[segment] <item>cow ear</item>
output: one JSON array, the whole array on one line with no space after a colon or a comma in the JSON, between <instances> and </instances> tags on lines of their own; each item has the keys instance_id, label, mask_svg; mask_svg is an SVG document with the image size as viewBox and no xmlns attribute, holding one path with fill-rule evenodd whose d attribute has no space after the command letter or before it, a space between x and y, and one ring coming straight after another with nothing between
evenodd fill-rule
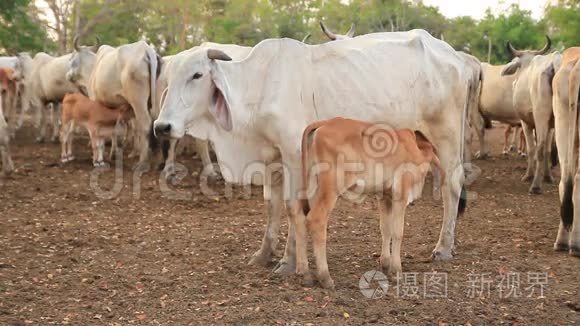
<instances>
[{"instance_id":1,"label":"cow ear","mask_svg":"<svg viewBox=\"0 0 580 326\"><path fill-rule=\"evenodd\" d=\"M218 88L220 87L215 87L212 97L210 106L209 110L212 115L223 129L227 131L231 131L233 127L232 125L231 112L226 98L223 92Z\"/></svg>"},{"instance_id":2,"label":"cow ear","mask_svg":"<svg viewBox=\"0 0 580 326\"><path fill-rule=\"evenodd\" d=\"M220 74L220 69L214 66L211 72L211 77L213 85L213 89L210 104L209 110L211 114L222 128L227 131L231 131L233 127L232 122L230 106L228 100L227 93L226 93L228 89L225 83L219 78Z\"/></svg>"},{"instance_id":3,"label":"cow ear","mask_svg":"<svg viewBox=\"0 0 580 326\"><path fill-rule=\"evenodd\" d=\"M501 72L501 76L511 75L515 74L520 67L521 66L521 62L518 57L511 62L505 65Z\"/></svg>"}]
</instances>

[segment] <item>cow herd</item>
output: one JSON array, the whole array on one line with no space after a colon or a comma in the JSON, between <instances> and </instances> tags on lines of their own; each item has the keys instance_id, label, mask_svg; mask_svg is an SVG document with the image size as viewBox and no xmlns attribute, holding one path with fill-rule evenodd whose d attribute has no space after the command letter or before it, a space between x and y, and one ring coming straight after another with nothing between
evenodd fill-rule
<instances>
[{"instance_id":1,"label":"cow herd","mask_svg":"<svg viewBox=\"0 0 580 326\"><path fill-rule=\"evenodd\" d=\"M318 280L323 287L333 287L326 260L326 228L328 217L338 197L350 191L371 192L379 198L383 244L380 264L391 272L401 272L400 252L405 206L420 196L428 169L434 173L443 203L444 213L439 240L432 253L435 260L451 260L455 249L455 225L466 204L464 182L471 173L466 164L471 160L471 134L473 129L480 142L479 159L488 155L484 139L486 121L495 120L524 130L528 165L523 181L531 181L530 194L541 194L542 183L552 181L549 159L555 134L561 171L560 191L561 219L555 248L580 257L580 216L575 216L575 202L580 202L580 191L575 186L578 175L578 102L580 83L580 47L550 53L551 40L540 50L516 50L508 41L507 48L514 60L500 67L482 62L421 30L368 34L354 37L354 26L344 35L335 34L321 23L322 30L332 42L316 45L290 39L267 39L252 47L207 42L172 56L161 57L144 41L114 47L103 45L82 46L76 37L73 52L56 58L45 53L0 58L0 83L4 116L0 117L0 150L5 174L13 169L8 146L27 113L35 112L40 141L44 141L51 125L51 140L56 141L60 133L62 163L73 160L72 139L76 125L85 127L90 134L94 166L103 167L105 138L111 137L114 147L123 129L132 140L139 172L148 171L152 144L162 142L165 176L171 176L175 169L175 146L186 134L194 138L204 167L216 174L209 155L210 145L215 152L221 174L228 183L254 184L258 173L269 213L261 248L254 254L250 263L264 265L270 262L277 244L280 221L284 209L288 212L289 228L284 255L274 270L280 274L300 274L310 284L306 244L308 231L312 235Z\"/></svg>"}]
</instances>

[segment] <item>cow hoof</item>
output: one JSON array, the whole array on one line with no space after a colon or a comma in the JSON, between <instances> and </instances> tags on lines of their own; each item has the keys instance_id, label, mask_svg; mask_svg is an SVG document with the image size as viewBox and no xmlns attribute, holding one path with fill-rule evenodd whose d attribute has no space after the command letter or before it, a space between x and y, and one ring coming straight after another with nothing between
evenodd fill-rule
<instances>
[{"instance_id":1,"label":"cow hoof","mask_svg":"<svg viewBox=\"0 0 580 326\"><path fill-rule=\"evenodd\" d=\"M67 157L67 162L70 162L75 160L75 157L71 155Z\"/></svg>"},{"instance_id":2,"label":"cow hoof","mask_svg":"<svg viewBox=\"0 0 580 326\"><path fill-rule=\"evenodd\" d=\"M483 152L483 153L479 151L477 152L476 152L474 156L476 159L483 160L487 159L489 155L487 152Z\"/></svg>"},{"instance_id":3,"label":"cow hoof","mask_svg":"<svg viewBox=\"0 0 580 326\"><path fill-rule=\"evenodd\" d=\"M296 272L296 267L295 263L289 263L284 261L280 261L275 267L273 270L273 273L279 275L283 276L287 276L294 275Z\"/></svg>"},{"instance_id":4,"label":"cow hoof","mask_svg":"<svg viewBox=\"0 0 580 326\"><path fill-rule=\"evenodd\" d=\"M509 145L508 152L516 152L516 147L512 145L510 147Z\"/></svg>"},{"instance_id":5,"label":"cow hoof","mask_svg":"<svg viewBox=\"0 0 580 326\"><path fill-rule=\"evenodd\" d=\"M521 178L522 183L523 182L529 182L533 180L534 176L533 175L529 175L527 174L525 175Z\"/></svg>"},{"instance_id":6,"label":"cow hoof","mask_svg":"<svg viewBox=\"0 0 580 326\"><path fill-rule=\"evenodd\" d=\"M510 153L506 150L503 150L502 153L503 156L506 156Z\"/></svg>"},{"instance_id":7,"label":"cow hoof","mask_svg":"<svg viewBox=\"0 0 580 326\"><path fill-rule=\"evenodd\" d=\"M319 282L322 288L332 290L334 290L335 286L334 282L330 277L326 277L328 278L319 279Z\"/></svg>"},{"instance_id":8,"label":"cow hoof","mask_svg":"<svg viewBox=\"0 0 580 326\"><path fill-rule=\"evenodd\" d=\"M44 143L45 141L45 139L40 137L37 137L35 140L35 142L41 144L39 143Z\"/></svg>"},{"instance_id":9,"label":"cow hoof","mask_svg":"<svg viewBox=\"0 0 580 326\"><path fill-rule=\"evenodd\" d=\"M527 157L527 153L523 152L519 152L519 156L523 158Z\"/></svg>"},{"instance_id":10,"label":"cow hoof","mask_svg":"<svg viewBox=\"0 0 580 326\"><path fill-rule=\"evenodd\" d=\"M530 188L529 193L532 194L537 195L542 193L542 191L540 187L534 186Z\"/></svg>"},{"instance_id":11,"label":"cow hoof","mask_svg":"<svg viewBox=\"0 0 580 326\"><path fill-rule=\"evenodd\" d=\"M432 259L432 261L448 261L453 259L453 255L452 252L443 252L438 250L434 250L431 257Z\"/></svg>"},{"instance_id":12,"label":"cow hoof","mask_svg":"<svg viewBox=\"0 0 580 326\"><path fill-rule=\"evenodd\" d=\"M314 286L314 281L312 277L311 273L308 272L303 275L303 281L302 283L304 287L311 288Z\"/></svg>"},{"instance_id":13,"label":"cow hoof","mask_svg":"<svg viewBox=\"0 0 580 326\"><path fill-rule=\"evenodd\" d=\"M571 256L580 258L580 247L572 246L569 251L569 253Z\"/></svg>"},{"instance_id":14,"label":"cow hoof","mask_svg":"<svg viewBox=\"0 0 580 326\"><path fill-rule=\"evenodd\" d=\"M64 156L66 157L61 157L60 161L62 162L60 163L64 163L62 164L69 162L69 161L68 157Z\"/></svg>"},{"instance_id":15,"label":"cow hoof","mask_svg":"<svg viewBox=\"0 0 580 326\"><path fill-rule=\"evenodd\" d=\"M554 250L557 251L569 251L569 245L566 243L555 243L554 246Z\"/></svg>"},{"instance_id":16,"label":"cow hoof","mask_svg":"<svg viewBox=\"0 0 580 326\"><path fill-rule=\"evenodd\" d=\"M142 174L148 172L150 169L150 164L146 162L138 162L135 167L134 170L136 172Z\"/></svg>"},{"instance_id":17,"label":"cow hoof","mask_svg":"<svg viewBox=\"0 0 580 326\"><path fill-rule=\"evenodd\" d=\"M271 262L272 258L271 254L265 254L260 251L255 252L252 257L248 263L249 265L262 266L266 266Z\"/></svg>"}]
</instances>

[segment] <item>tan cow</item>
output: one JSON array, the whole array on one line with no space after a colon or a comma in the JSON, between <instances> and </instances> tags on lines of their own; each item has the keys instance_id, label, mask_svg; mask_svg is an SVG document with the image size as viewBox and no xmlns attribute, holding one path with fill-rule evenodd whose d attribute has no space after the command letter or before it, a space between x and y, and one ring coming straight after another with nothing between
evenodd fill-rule
<instances>
[{"instance_id":1,"label":"tan cow","mask_svg":"<svg viewBox=\"0 0 580 326\"><path fill-rule=\"evenodd\" d=\"M559 150L559 155L561 171L561 178L559 189L561 204L561 219L558 234L554 246L555 250L569 251L572 256L580 257L580 170L577 164L578 160L578 114L580 99L580 47L573 47L564 51L561 64L555 75L552 83L554 92L553 103L555 122L556 143Z\"/></svg>"},{"instance_id":2,"label":"tan cow","mask_svg":"<svg viewBox=\"0 0 580 326\"><path fill-rule=\"evenodd\" d=\"M135 116L130 105L125 104L115 108L111 108L94 101L79 93L75 93L66 95L63 101L62 114L62 125L60 133L62 149L61 156L61 161L64 163L74 160L72 149L72 134L75 123L80 125L87 129L90 137L93 154L93 163L95 167L107 166L103 159L103 155L105 143L105 138L113 136L115 130L115 126L120 122L125 123Z\"/></svg>"},{"instance_id":3,"label":"tan cow","mask_svg":"<svg viewBox=\"0 0 580 326\"><path fill-rule=\"evenodd\" d=\"M379 195L380 223L382 238L381 266L390 272L397 273L402 271L400 253L404 224L404 215L407 206L421 195L426 175L433 166L437 182L445 179L445 172L441 166L434 147L421 132L408 129L394 130L383 124L377 124L342 118L335 118L310 124L304 131L302 141L302 174L305 199L301 200L297 208L297 220L306 216L306 225L301 221L296 221L297 273L305 276L305 283L310 282L306 252L306 227L311 234L316 262L318 280L324 288L331 288L335 285L329 274L326 255L327 227L328 218L339 196L349 191L358 193L373 193Z\"/></svg>"},{"instance_id":4,"label":"tan cow","mask_svg":"<svg viewBox=\"0 0 580 326\"><path fill-rule=\"evenodd\" d=\"M501 76L515 76L513 83L513 107L516 114L521 121L525 136L528 155L528 167L522 181L532 181L529 191L532 195L541 193L542 181L551 182L552 180L549 158L552 150L553 134L551 123L553 117L552 102L552 80L556 70L559 66L561 56L558 52L547 54L551 44L550 38L546 36L547 44L539 51L527 51L515 50L509 41L506 46L514 58L511 62L505 65L501 72Z\"/></svg>"}]
</instances>

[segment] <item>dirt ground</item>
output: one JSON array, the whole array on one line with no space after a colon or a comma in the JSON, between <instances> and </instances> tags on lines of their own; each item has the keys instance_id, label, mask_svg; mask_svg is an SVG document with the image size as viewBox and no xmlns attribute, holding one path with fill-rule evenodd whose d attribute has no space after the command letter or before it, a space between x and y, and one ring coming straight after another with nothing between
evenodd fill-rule
<instances>
[{"instance_id":1,"label":"dirt ground","mask_svg":"<svg viewBox=\"0 0 580 326\"><path fill-rule=\"evenodd\" d=\"M249 199L236 187L230 199L224 197L224 183L214 185L217 195L207 197L201 193L197 177L189 175L175 188L184 198L167 198L158 186L159 173L150 172L141 179L140 194L134 185L131 168L133 160L125 160L122 188L119 195L105 200L90 186L92 169L86 137L77 141L77 161L63 166L59 163L59 144L35 144L31 128L20 130L11 150L17 169L15 174L0 181L0 325L39 325L60 324L83 325L185 325L236 324L327 325L376 323L394 325L563 325L580 324L580 259L552 250L559 219L557 184L546 185L543 195L528 195L528 185L520 181L525 168L525 160L514 155L500 156L502 130L501 126L491 132L492 159L474 162L483 172L469 191L475 198L469 202L466 214L457 223L457 252L453 261L432 263L429 258L438 238L441 223L442 203L427 195L408 209L403 247L404 280L390 279L387 291L375 291L375 299L365 297L358 286L364 272L377 270L380 250L380 233L375 202L369 199L360 204L340 201L330 220L328 256L330 271L336 284L335 291L302 287L299 279L270 276L271 269L246 265L251 256L259 247L265 224L265 209L260 188L253 188ZM113 170L92 177L106 190L113 188ZM192 172L199 170L199 161L183 156L178 159ZM281 228L279 250L283 250L287 228L285 221Z\"/></svg>"}]
</instances>

